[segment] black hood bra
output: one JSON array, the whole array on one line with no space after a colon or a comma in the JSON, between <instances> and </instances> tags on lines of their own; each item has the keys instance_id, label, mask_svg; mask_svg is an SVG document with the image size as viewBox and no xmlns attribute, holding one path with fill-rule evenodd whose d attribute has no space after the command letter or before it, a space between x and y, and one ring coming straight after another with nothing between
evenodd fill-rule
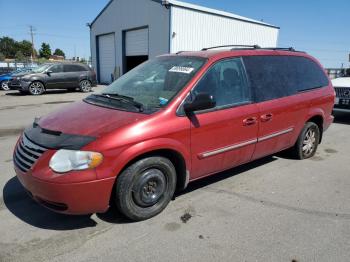
<instances>
[{"instance_id":1,"label":"black hood bra","mask_svg":"<svg viewBox=\"0 0 350 262\"><path fill-rule=\"evenodd\" d=\"M78 150L95 140L96 140L96 137L86 136L71 134L66 134L59 131L56 131L45 129L39 126L36 120L32 126L25 129L23 134L30 140L34 143L45 148L52 149L59 149Z\"/></svg>"}]
</instances>

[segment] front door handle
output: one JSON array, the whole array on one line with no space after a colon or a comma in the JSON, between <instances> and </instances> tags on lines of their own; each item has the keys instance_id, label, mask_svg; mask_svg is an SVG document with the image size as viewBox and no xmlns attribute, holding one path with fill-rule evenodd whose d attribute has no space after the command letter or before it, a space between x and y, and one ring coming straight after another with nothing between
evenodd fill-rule
<instances>
[{"instance_id":1,"label":"front door handle","mask_svg":"<svg viewBox=\"0 0 350 262\"><path fill-rule=\"evenodd\" d=\"M273 118L273 114L269 113L270 114L265 114L260 117L262 122L267 122L272 120Z\"/></svg>"},{"instance_id":2,"label":"front door handle","mask_svg":"<svg viewBox=\"0 0 350 262\"><path fill-rule=\"evenodd\" d=\"M248 118L243 120L243 124L244 126L248 126L255 125L257 122L257 118L255 117L250 117L252 118Z\"/></svg>"}]
</instances>

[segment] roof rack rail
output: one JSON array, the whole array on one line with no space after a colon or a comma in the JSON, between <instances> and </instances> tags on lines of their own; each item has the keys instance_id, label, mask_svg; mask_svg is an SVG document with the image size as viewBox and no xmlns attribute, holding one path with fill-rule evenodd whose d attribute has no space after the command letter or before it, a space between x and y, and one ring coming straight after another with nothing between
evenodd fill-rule
<instances>
[{"instance_id":1,"label":"roof rack rail","mask_svg":"<svg viewBox=\"0 0 350 262\"><path fill-rule=\"evenodd\" d=\"M281 47L261 47L258 45L224 45L220 46L216 46L207 48L203 48L202 51L205 51L218 48L231 47L235 47L231 49L231 51L238 50L246 50L253 49L268 50L281 51L285 51L296 52L305 53L305 52L296 50L292 47L285 47L287 48Z\"/></svg>"},{"instance_id":2,"label":"roof rack rail","mask_svg":"<svg viewBox=\"0 0 350 262\"><path fill-rule=\"evenodd\" d=\"M257 49L262 48L258 45L224 45L220 46L216 46L205 48L204 48L200 51L205 51L213 49L221 48L230 47L241 47L246 48Z\"/></svg>"},{"instance_id":3,"label":"roof rack rail","mask_svg":"<svg viewBox=\"0 0 350 262\"><path fill-rule=\"evenodd\" d=\"M284 48L278 47L265 47L260 49L264 50L268 50L281 51L287 51L294 52L305 53L307 52L295 50L293 47Z\"/></svg>"}]
</instances>

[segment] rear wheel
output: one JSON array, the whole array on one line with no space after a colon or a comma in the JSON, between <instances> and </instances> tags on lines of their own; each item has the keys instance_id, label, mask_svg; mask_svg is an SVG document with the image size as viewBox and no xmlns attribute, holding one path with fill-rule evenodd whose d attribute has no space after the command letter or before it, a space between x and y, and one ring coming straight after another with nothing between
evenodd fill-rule
<instances>
[{"instance_id":1,"label":"rear wheel","mask_svg":"<svg viewBox=\"0 0 350 262\"><path fill-rule=\"evenodd\" d=\"M136 162L122 172L117 179L116 188L116 195L115 202L120 212L130 219L136 221L144 220L152 217L160 213L168 204L172 198L175 191L176 183L176 173L175 168L171 161L163 157L149 157Z\"/></svg>"},{"instance_id":2,"label":"rear wheel","mask_svg":"<svg viewBox=\"0 0 350 262\"><path fill-rule=\"evenodd\" d=\"M39 95L43 94L45 90L44 86L41 82L37 81L34 82L29 85L29 86L28 90L31 95Z\"/></svg>"},{"instance_id":3,"label":"rear wheel","mask_svg":"<svg viewBox=\"0 0 350 262\"><path fill-rule=\"evenodd\" d=\"M312 122L307 122L309 123L306 123L293 149L292 150L293 155L298 159L305 159L313 157L315 154L320 141L320 136L321 134L318 125Z\"/></svg>"},{"instance_id":4,"label":"rear wheel","mask_svg":"<svg viewBox=\"0 0 350 262\"><path fill-rule=\"evenodd\" d=\"M85 92L83 93L87 92L90 92L92 88L91 82L88 80L81 80L79 84L79 87L80 91Z\"/></svg>"},{"instance_id":5,"label":"rear wheel","mask_svg":"<svg viewBox=\"0 0 350 262\"><path fill-rule=\"evenodd\" d=\"M2 90L7 91L11 90L10 89L8 83L8 81L2 81L0 84Z\"/></svg>"}]
</instances>

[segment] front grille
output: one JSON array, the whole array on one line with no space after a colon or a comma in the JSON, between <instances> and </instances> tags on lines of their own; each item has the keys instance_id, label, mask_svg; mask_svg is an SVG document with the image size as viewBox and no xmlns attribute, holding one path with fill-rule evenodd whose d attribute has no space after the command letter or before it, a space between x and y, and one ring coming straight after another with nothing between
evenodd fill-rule
<instances>
[{"instance_id":1,"label":"front grille","mask_svg":"<svg viewBox=\"0 0 350 262\"><path fill-rule=\"evenodd\" d=\"M350 99L350 86L349 88L347 87L335 87L336 96L339 98L348 99Z\"/></svg>"},{"instance_id":2,"label":"front grille","mask_svg":"<svg viewBox=\"0 0 350 262\"><path fill-rule=\"evenodd\" d=\"M23 135L15 150L14 157L14 162L15 164L21 171L26 172L31 169L31 168L34 164L39 158L47 149L38 145L37 145L29 140L25 135Z\"/></svg>"}]
</instances>

